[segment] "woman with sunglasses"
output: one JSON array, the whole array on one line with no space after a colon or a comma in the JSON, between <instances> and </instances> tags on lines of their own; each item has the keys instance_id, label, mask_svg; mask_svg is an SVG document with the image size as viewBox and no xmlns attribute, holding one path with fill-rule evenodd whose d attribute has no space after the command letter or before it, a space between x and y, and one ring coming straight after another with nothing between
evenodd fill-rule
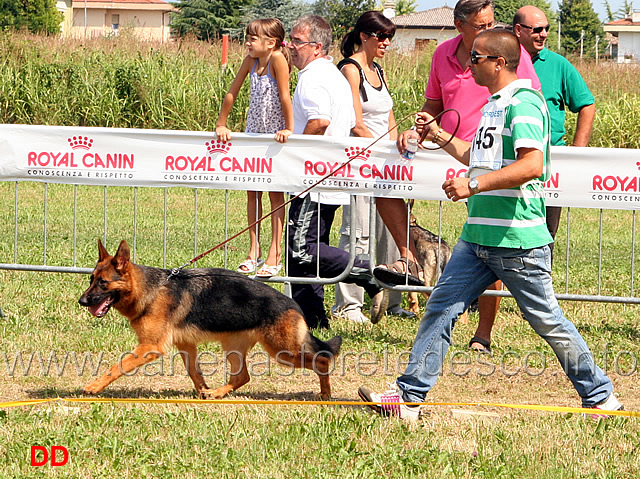
<instances>
[{"instance_id":1,"label":"woman with sunglasses","mask_svg":"<svg viewBox=\"0 0 640 479\"><path fill-rule=\"evenodd\" d=\"M361 15L353 28L342 40L341 49L344 59L337 65L351 86L357 125L350 131L353 136L396 140L397 130L387 133L391 125L395 124L392 99L388 89L385 73L375 60L384 57L386 53L396 29L395 25L379 11L368 11ZM368 252L370 198L363 196L356 197L357 221L355 225L349 224L350 206L343 206L343 220L339 247L346 250L349 246L349 234L351 226L356 229L358 254ZM337 283L336 288L336 305L331 309L334 315L356 322L364 322L368 319L361 312L364 299L364 290L355 284ZM399 253L391 236L382 221L378 221L378 230L376 236L378 240L378 259L384 262L393 261L398 257ZM401 308L401 292L391 292L389 310L391 314L410 316L414 315ZM392 199L400 203L400 207L405 208L401 199Z\"/></svg>"}]
</instances>

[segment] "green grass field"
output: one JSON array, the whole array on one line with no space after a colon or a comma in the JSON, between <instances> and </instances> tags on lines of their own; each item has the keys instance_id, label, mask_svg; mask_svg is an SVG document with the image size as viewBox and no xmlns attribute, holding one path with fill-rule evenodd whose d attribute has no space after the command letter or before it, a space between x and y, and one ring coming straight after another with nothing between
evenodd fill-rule
<instances>
[{"instance_id":1,"label":"green grass field","mask_svg":"<svg viewBox=\"0 0 640 479\"><path fill-rule=\"evenodd\" d=\"M334 478L481 478L637 478L640 467L640 423L637 417L615 417L603 421L575 413L515 409L495 406L428 406L429 415L417 426L379 417L357 404L312 405L319 390L318 379L300 370L292 374L267 363L259 347L248 361L254 379L231 397L238 400L269 400L272 404L199 404L181 362L172 355L112 384L99 397L119 399L195 400L193 404L51 402L41 405L0 409L0 478L58 477L99 478ZM43 39L5 35L1 39L0 106L1 122L11 122L213 130L221 97L231 78L219 73L217 45L146 46L103 41L92 44L62 43L54 47ZM230 192L227 204L222 191L198 190L197 244L193 189L137 189L137 208L130 188L78 187L77 197L78 218L74 225L74 187L50 184L46 188L48 202L45 252L43 184L18 185L19 214L14 213L16 190L14 183L0 183L0 263L39 264L92 267L97 259L96 238L105 238L112 253L122 238L136 245L136 262L162 267L177 267L245 226L245 197L243 192ZM0 270L0 305L5 315L0 321L0 402L53 398L84 398L81 388L135 346L135 336L127 321L114 310L101 320L93 317L76 302L88 284L87 275ZM434 403L510 404L579 407L580 401L547 345L525 323L512 300L504 298L494 331L492 357L472 355L466 347L478 321L474 313L467 324L457 324L441 379L427 398ZM356 401L360 384L383 390L400 372L417 330L417 321L390 317L373 327L334 319L331 330L318 333L324 340L338 333L345 341L331 381L335 401ZM563 301L561 305L589 344L599 365L610 375L628 411L640 411L638 305ZM593 145L639 148L640 97L636 70L603 70L587 64L579 66L597 97L598 111ZM600 213L596 210L571 210L569 281L565 281L566 226L563 219L558 237L554 275L557 292L597 294ZM634 218L630 212L604 211L603 218L601 293L626 296L633 278L637 297L639 252L631 250ZM420 108L429 64L428 55L385 58L385 69L395 87L397 118ZM207 257L198 266L236 266L245 256L249 237L245 235ZM71 460L63 467L30 467L30 447L66 446ZM465 217L464 205L443 205L443 237L454 244ZM206 371L210 387L224 383L220 347L205 343L200 351L210 362ZM438 204L419 201L415 211L421 225L438 231ZM242 102L232 118L236 130L243 122ZM456 414L456 409L497 414L491 417ZM232 56L231 71L242 56L239 47ZM327 287L327 308L333 303L333 288ZM13 247L16 222L20 249ZM299 399L310 404L280 404ZM139 219L134 236L133 214Z\"/></svg>"},{"instance_id":2,"label":"green grass field","mask_svg":"<svg viewBox=\"0 0 640 479\"><path fill-rule=\"evenodd\" d=\"M96 404L59 402L0 410L0 427L7 439L0 446L0 477L227 477L428 477L636 477L639 469L640 425L637 418L613 418L603 421L571 413L527 411L491 406L431 406L429 416L417 426L377 417L358 405L289 405L276 402L291 400L313 401L319 391L318 379L309 373L284 371L273 365L265 366L265 354L257 347L249 360L253 380L232 396L235 400L272 400L270 405L154 404ZM84 398L81 388L135 346L135 337L126 320L114 310L100 320L89 315L76 301L89 282L86 275L0 271L0 304L7 317L0 321L0 401L52 398ZM493 338L493 358L473 356L465 347L476 326L477 314L471 314L469 324L458 324L442 378L427 399L437 403L534 404L579 407L580 402L549 349L522 319L512 299L503 300ZM332 381L335 401L356 401L358 385L383 389L400 373L417 328L417 321L388 317L376 326L358 325L333 319L331 331L318 333L326 339L337 333L345 339ZM563 308L584 335L599 364L608 371L627 410L639 411L637 305L563 302ZM137 262L163 267L166 235L167 268L180 265L193 256L193 190L175 188L166 191L170 214L164 220L164 189L138 189ZM148 366L133 376L119 379L101 394L102 398L196 400L191 383L174 351L160 362ZM66 265L73 261L73 190L72 186L48 185L47 265ZM104 188L78 187L77 264L91 268L97 256L96 238L104 236ZM44 185L19 185L19 262L39 264L43 258L42 199ZM572 249L577 256L572 267L570 291L594 292L593 262L598 246L592 230L598 211L572 211ZM621 293L629 279L628 263L630 212L604 212L608 246L604 252L607 287ZM224 191L198 191L198 252L224 239ZM133 243L132 192L124 188L107 189L107 246L112 253L122 238ZM15 184L1 184L0 209L3 224L10 225L0 236L0 262L12 262ZM31 445L66 446L72 459L64 467L30 467L29 454ZM443 236L452 242L458 236L464 217L464 206L450 204L443 207ZM209 385L223 384L222 354L217 344L205 344L200 351L208 360ZM230 192L228 232L238 231L244 224L244 193ZM423 225L437 231L438 205L420 201L415 212ZM245 256L246 234L228 247L227 264L234 266ZM498 420L476 416L466 420L451 412L457 409L498 414ZM217 251L200 266L224 266L225 255ZM327 307L333 302L332 288L327 288ZM560 270L557 283L563 288L564 272Z\"/></svg>"}]
</instances>

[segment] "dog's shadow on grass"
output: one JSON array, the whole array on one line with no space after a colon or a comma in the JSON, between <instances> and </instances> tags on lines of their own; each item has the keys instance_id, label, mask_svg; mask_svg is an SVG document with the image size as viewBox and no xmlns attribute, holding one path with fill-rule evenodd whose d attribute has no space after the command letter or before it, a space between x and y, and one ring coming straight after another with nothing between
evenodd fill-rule
<instances>
[{"instance_id":1,"label":"dog's shadow on grass","mask_svg":"<svg viewBox=\"0 0 640 479\"><path fill-rule=\"evenodd\" d=\"M329 334L323 332L319 333L315 330L311 330L312 334L322 337L327 336L326 340L330 339L333 334L341 336L343 341L343 347L347 344L353 343L360 344L364 342L372 342L376 344L391 345L411 345L413 340L406 337L396 335L386 329L376 328L366 323L366 325L359 325L344 327L339 326L332 329Z\"/></svg>"},{"instance_id":2,"label":"dog's shadow on grass","mask_svg":"<svg viewBox=\"0 0 640 479\"><path fill-rule=\"evenodd\" d=\"M47 399L51 398L74 399L122 399L133 400L137 398L142 399L196 399L194 391L173 389L153 390L146 388L122 388L114 387L106 390L95 396L85 394L81 388L67 389L49 387L44 388L28 390L27 393L31 399Z\"/></svg>"},{"instance_id":3,"label":"dog's shadow on grass","mask_svg":"<svg viewBox=\"0 0 640 479\"><path fill-rule=\"evenodd\" d=\"M622 337L636 342L640 340L640 329L638 329L636 325L624 324L613 324L611 322L598 325L592 325L588 324L580 326L580 331L584 334L601 334L604 332L608 333L611 337Z\"/></svg>"},{"instance_id":4,"label":"dog's shadow on grass","mask_svg":"<svg viewBox=\"0 0 640 479\"><path fill-rule=\"evenodd\" d=\"M30 399L80 399L85 400L98 399L102 401L112 399L117 400L121 399L133 402L137 399L143 400L148 399L173 400L192 400L197 402L200 398L191 390L181 390L173 389L153 390L146 388L116 388L104 390L99 395L95 396L84 394L81 388L70 389L46 388L28 390L27 393ZM270 392L245 392L241 390L222 398L227 401L237 400L239 404L245 401L271 401L275 403L279 401L317 401L321 400L317 392L307 391L280 393ZM331 397L331 401L354 401L354 398Z\"/></svg>"}]
</instances>

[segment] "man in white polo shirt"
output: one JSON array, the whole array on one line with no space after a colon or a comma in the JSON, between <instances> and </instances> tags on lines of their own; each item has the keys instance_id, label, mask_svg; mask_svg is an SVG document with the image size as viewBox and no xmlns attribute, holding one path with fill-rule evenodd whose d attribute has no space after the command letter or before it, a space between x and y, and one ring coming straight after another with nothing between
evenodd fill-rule
<instances>
[{"instance_id":1,"label":"man in white polo shirt","mask_svg":"<svg viewBox=\"0 0 640 479\"><path fill-rule=\"evenodd\" d=\"M339 71L328 54L332 37L331 25L323 18L314 14L299 18L293 25L288 43L293 65L299 69L297 86L293 98L294 134L305 134L349 137L351 129L356 124L351 89L346 79ZM336 209L349 202L349 195L345 193L313 193L297 198L291 203L288 222L288 247L289 275L299 277L335 277L345 270L349 257L348 253L338 248L329 246L329 236ZM292 297L300 306L310 328L328 328L329 324L324 307L324 289L322 284L292 284ZM364 288L372 299L371 316L372 322L377 322L384 314L388 305L388 294L375 283L370 273L368 261L356 259L352 270L344 282L356 283Z\"/></svg>"}]
</instances>

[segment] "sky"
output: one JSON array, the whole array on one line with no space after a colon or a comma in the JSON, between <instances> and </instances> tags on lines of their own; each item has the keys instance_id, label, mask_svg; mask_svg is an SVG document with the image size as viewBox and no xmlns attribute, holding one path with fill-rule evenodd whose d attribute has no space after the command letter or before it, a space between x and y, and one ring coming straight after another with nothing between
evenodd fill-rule
<instances>
[{"instance_id":1,"label":"sky","mask_svg":"<svg viewBox=\"0 0 640 479\"><path fill-rule=\"evenodd\" d=\"M417 11L427 10L441 6L446 5L453 7L455 6L457 0L450 0L446 1L442 0L417 0L417 4L418 6ZM604 1L600 0L592 0L592 4L596 13L597 13L602 21L606 21L606 9L604 6ZM623 6L625 0L609 0L609 5L614 13ZM551 6L554 11L558 11L558 1L552 0ZM634 8L638 2L638 0L634 0Z\"/></svg>"}]
</instances>

